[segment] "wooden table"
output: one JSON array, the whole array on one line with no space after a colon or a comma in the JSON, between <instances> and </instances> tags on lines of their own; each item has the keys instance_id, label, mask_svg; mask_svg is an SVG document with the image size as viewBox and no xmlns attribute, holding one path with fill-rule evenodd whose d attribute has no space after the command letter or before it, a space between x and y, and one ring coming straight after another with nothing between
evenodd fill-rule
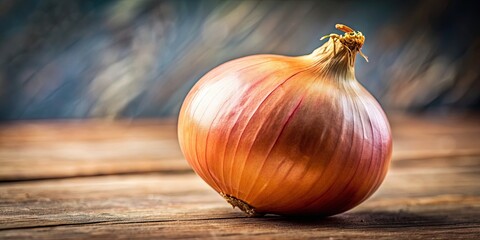
<instances>
[{"instance_id":1,"label":"wooden table","mask_svg":"<svg viewBox=\"0 0 480 240\"><path fill-rule=\"evenodd\" d=\"M349 239L388 239L392 238L411 239L480 239L480 120L479 116L413 117L391 115L394 137L394 159L385 182L373 197L349 212L325 219L292 219L271 215L260 218L248 218L240 211L231 207L190 170L178 147L174 121L149 120L108 122L99 120L79 121L35 121L0 124L0 221L0 239L37 238L59 239L76 238L174 238L279 239L306 238Z\"/></svg>"}]
</instances>

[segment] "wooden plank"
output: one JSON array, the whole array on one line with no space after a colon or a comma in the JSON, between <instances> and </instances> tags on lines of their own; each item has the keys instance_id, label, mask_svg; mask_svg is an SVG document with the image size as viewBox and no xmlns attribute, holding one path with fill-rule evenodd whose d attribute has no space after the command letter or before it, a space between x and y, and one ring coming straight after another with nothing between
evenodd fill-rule
<instances>
[{"instance_id":1,"label":"wooden plank","mask_svg":"<svg viewBox=\"0 0 480 240\"><path fill-rule=\"evenodd\" d=\"M94 120L82 121L31 121L0 124L0 181L8 181L116 174L155 172L162 171L187 171L191 169L183 158L177 142L176 125L173 120L160 120L110 121ZM464 156L480 156L480 117L476 116L430 117L417 117L392 114L391 118L394 141L393 160Z\"/></svg>"},{"instance_id":2,"label":"wooden plank","mask_svg":"<svg viewBox=\"0 0 480 240\"><path fill-rule=\"evenodd\" d=\"M394 160L431 158L455 156L476 156L480 155L480 116L468 114L462 115L458 114L444 115L439 116L431 115L425 115L421 116L398 114L390 114L389 118L392 128L394 144L393 156Z\"/></svg>"},{"instance_id":3,"label":"wooden plank","mask_svg":"<svg viewBox=\"0 0 480 240\"><path fill-rule=\"evenodd\" d=\"M175 122L167 120L144 120L136 122L124 121L114 121L90 120L86 121L58 121L16 122L0 126L0 166L0 181L54 178L127 173L134 173L164 171L190 171L189 165L184 160L176 139Z\"/></svg>"},{"instance_id":4,"label":"wooden plank","mask_svg":"<svg viewBox=\"0 0 480 240\"><path fill-rule=\"evenodd\" d=\"M3 239L31 238L36 239L114 239L118 238L125 239L181 239L185 238L204 239L478 239L480 232L478 228L478 222L470 223L475 220L475 216L458 218L453 216L458 213L454 211L445 211L443 215L433 215L434 210L427 212L416 213L404 212L359 212L346 214L342 216L320 220L296 220L273 217L258 219L247 219L238 217L206 219L159 221L112 222L76 225L65 225L53 227L35 228L16 230L9 230L0 232Z\"/></svg>"},{"instance_id":5,"label":"wooden plank","mask_svg":"<svg viewBox=\"0 0 480 240\"><path fill-rule=\"evenodd\" d=\"M394 163L383 185L373 197L350 212L326 219L293 219L271 215L261 218L246 218L243 213L231 208L223 199L194 174L153 174L105 176L5 183L0 184L0 238L43 238L48 239L133 237L138 238L211 238L242 239L263 238L267 239L316 238L346 239L351 238L470 239L480 236L480 157L460 157L452 159L402 160Z\"/></svg>"}]
</instances>

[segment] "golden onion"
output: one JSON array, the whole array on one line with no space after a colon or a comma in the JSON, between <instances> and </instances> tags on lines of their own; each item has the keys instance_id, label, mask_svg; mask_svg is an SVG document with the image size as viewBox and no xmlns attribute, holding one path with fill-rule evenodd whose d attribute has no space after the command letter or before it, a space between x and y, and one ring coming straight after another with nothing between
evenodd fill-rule
<instances>
[{"instance_id":1,"label":"golden onion","mask_svg":"<svg viewBox=\"0 0 480 240\"><path fill-rule=\"evenodd\" d=\"M294 57L275 55L254 55L230 61L215 68L202 77L188 94L181 108L178 125L179 142L185 157L196 173L235 207L239 207L250 216L268 213L289 215L312 214L327 216L347 211L371 196L380 185L387 173L392 151L391 133L388 121L381 107L375 99L356 79L354 73L355 56L360 51L365 39L362 33L337 23L337 29L344 31L344 35L330 34L327 42L309 55Z\"/></svg>"}]
</instances>

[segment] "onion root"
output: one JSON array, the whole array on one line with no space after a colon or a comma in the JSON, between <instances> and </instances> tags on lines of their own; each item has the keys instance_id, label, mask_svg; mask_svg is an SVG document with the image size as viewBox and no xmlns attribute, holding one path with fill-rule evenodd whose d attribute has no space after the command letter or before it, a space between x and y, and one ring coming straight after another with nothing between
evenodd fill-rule
<instances>
[{"instance_id":1,"label":"onion root","mask_svg":"<svg viewBox=\"0 0 480 240\"><path fill-rule=\"evenodd\" d=\"M259 217L264 215L264 214L256 212L255 208L250 205L247 203L237 198L230 195L224 194L225 193L220 193L220 194L228 203L232 205L233 208L237 207L245 213L246 213L248 217Z\"/></svg>"}]
</instances>

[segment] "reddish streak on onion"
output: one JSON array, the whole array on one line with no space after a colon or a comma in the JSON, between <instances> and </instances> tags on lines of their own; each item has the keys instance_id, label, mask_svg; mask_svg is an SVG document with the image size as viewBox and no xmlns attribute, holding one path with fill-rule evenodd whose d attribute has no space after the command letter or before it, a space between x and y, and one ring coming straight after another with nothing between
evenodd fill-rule
<instances>
[{"instance_id":1,"label":"reddish streak on onion","mask_svg":"<svg viewBox=\"0 0 480 240\"><path fill-rule=\"evenodd\" d=\"M178 127L179 142L185 157L198 175L231 203L251 215L264 213L333 215L351 209L369 197L379 187L387 172L391 156L392 146L390 129L386 116L374 97L359 84L354 75L354 60L364 41L363 35L343 25L337 25L339 29L346 31L345 35L329 34L330 40L310 55L295 57L272 55L258 55L246 57L228 62L207 73L192 89L185 100L180 113Z\"/></svg>"}]
</instances>

